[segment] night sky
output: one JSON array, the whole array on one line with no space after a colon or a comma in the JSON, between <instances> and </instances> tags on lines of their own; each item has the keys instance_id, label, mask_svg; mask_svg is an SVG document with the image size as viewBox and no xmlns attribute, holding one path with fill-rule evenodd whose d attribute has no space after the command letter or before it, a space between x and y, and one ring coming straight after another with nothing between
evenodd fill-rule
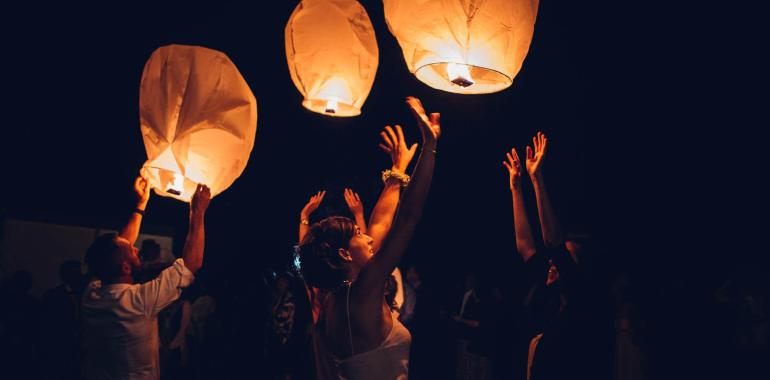
<instances>
[{"instance_id":1,"label":"night sky","mask_svg":"<svg viewBox=\"0 0 770 380\"><path fill-rule=\"evenodd\" d=\"M768 41L754 42L760 22L749 20L752 12L665 3L625 2L541 1L530 52L512 86L496 94L467 96L440 92L421 84L408 72L398 43L387 29L380 1L362 1L376 30L380 59L374 85L359 117L334 119L305 110L290 78L284 48L284 27L297 1L221 2L204 6L187 2L156 4L102 2L99 6L26 4L7 6L2 17L4 87L2 216L12 218L96 227L120 227L133 208L131 185L146 157L139 126L139 84L144 64L155 49L166 44L199 45L225 52L240 70L258 101L258 121L255 145L244 173L228 190L213 199L207 215L205 277L214 290L228 281L251 287L270 268L281 268L296 241L300 210L313 192L326 188L328 195L311 221L336 213L347 214L341 190L350 186L362 196L367 217L381 189L380 172L390 166L387 156L378 149L379 132L386 124L402 124L409 142L418 142L419 132L403 100L408 95L420 97L428 112L442 112L442 131L433 183L422 220L403 262L421 264L425 277L437 284L452 284L468 269L503 282L511 278L517 265L507 174L500 162L513 145L521 152L538 130L548 134L549 148L544 170L552 200L567 229L591 233L597 256L608 274L622 267L635 275L650 319L657 322L654 348L659 354L658 366L677 365L691 378L695 367L681 364L682 351L716 330L706 316L715 291L736 264L766 262L766 216L752 199L766 188L753 182L765 171L751 166L763 162L760 131L767 126L753 116L767 106L765 92L752 73ZM187 203L152 195L144 222L144 231L174 234L179 252L187 229ZM705 374L704 363L714 359L708 345L685 353ZM540 238L531 184L525 180L525 196L535 235Z\"/></svg>"},{"instance_id":2,"label":"night sky","mask_svg":"<svg viewBox=\"0 0 770 380\"><path fill-rule=\"evenodd\" d=\"M399 47L384 21L381 1L362 1L375 27L380 53L379 68L370 94L358 118L330 118L305 110L289 75L284 48L284 28L296 1L269 2L223 2L207 5L80 5L30 6L10 10L4 16L21 24L13 29L4 25L7 93L12 100L5 126L6 184L3 211L7 217L91 226L119 227L132 208L131 184L146 156L139 129L139 84L144 64L156 47L174 43L206 46L226 53L247 80L258 102L257 138L246 170L228 190L214 199L207 216L206 268L214 278L280 266L296 240L300 210L313 192L325 188L329 193L314 219L347 211L341 194L344 187L354 188L364 200L367 217L381 189L380 171L390 166L387 157L377 148L379 131L387 124L402 124L409 142L417 142L420 135L403 99L408 95L420 97L429 112L442 112L442 136L439 143L437 167L423 218L404 261L425 265L427 271L448 279L467 269L502 275L516 262L510 195L502 162L505 151L515 145L521 153L539 129L550 138L545 174L554 205L568 229L590 232L607 263L633 268L649 277L674 276L695 254L667 255L663 266L649 249L691 244L703 230L678 224L678 213L699 212L701 193L688 193L670 179L691 178L707 170L694 164L697 157L683 153L688 128L720 115L709 114L709 106L678 92L708 70L705 66L691 67L684 76L676 57L698 48L700 42L663 32L664 23L645 19L649 11L634 6L564 1L541 2L530 52L512 86L496 94L467 96L440 92L421 84L408 72ZM187 204L154 195L148 207L144 230L174 233L179 249L186 229ZM719 265L706 256L708 283L719 283ZM534 196L526 180L529 215L536 228ZM705 109L690 123L681 122L691 107ZM669 118L658 109L685 111ZM673 235L682 243L667 241Z\"/></svg>"}]
</instances>

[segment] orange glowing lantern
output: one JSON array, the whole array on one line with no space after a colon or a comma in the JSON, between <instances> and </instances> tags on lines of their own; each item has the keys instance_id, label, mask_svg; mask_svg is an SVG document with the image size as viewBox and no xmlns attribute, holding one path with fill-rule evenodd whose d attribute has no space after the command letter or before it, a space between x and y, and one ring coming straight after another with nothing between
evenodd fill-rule
<instances>
[{"instance_id":1,"label":"orange glowing lantern","mask_svg":"<svg viewBox=\"0 0 770 380\"><path fill-rule=\"evenodd\" d=\"M285 28L285 45L288 64L292 80L304 98L302 105L312 111L331 116L357 116L371 89L378 65L379 52L373 27L365 9L356 0L303 0L294 10Z\"/></svg>"},{"instance_id":2,"label":"orange glowing lantern","mask_svg":"<svg viewBox=\"0 0 770 380\"><path fill-rule=\"evenodd\" d=\"M497 92L509 87L520 69L529 49L533 35L539 0L383 0L385 17L389 29L401 46L408 68L419 80L431 87L448 92L464 94L477 94Z\"/></svg>"},{"instance_id":3,"label":"orange glowing lantern","mask_svg":"<svg viewBox=\"0 0 770 380\"><path fill-rule=\"evenodd\" d=\"M197 183L206 184L211 190L212 197L227 189L240 175L246 167L256 134L257 108L256 100L248 85L235 66L226 55L218 51L196 46L170 45L156 49L145 65L140 88L140 117L141 129L148 158L142 170L144 175L148 177L157 194L189 202Z\"/></svg>"}]
</instances>

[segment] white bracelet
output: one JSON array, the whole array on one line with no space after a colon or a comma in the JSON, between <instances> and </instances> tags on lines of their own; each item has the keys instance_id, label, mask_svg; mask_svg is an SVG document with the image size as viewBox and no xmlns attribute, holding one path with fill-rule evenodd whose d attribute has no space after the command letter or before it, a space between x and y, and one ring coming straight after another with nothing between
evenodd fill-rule
<instances>
[{"instance_id":1,"label":"white bracelet","mask_svg":"<svg viewBox=\"0 0 770 380\"><path fill-rule=\"evenodd\" d=\"M403 188L408 185L410 180L410 176L406 174L393 171L388 169L382 172L382 178L383 182L387 185L390 179L394 179L398 181Z\"/></svg>"}]
</instances>

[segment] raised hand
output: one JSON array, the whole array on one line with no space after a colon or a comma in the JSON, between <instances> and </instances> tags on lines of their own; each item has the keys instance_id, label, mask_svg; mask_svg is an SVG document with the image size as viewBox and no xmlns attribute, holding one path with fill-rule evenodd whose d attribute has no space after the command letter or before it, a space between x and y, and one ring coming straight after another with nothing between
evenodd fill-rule
<instances>
[{"instance_id":1,"label":"raised hand","mask_svg":"<svg viewBox=\"0 0 770 380\"><path fill-rule=\"evenodd\" d=\"M542 133L537 131L537 135L533 138L534 151L530 146L526 146L526 166L529 173L530 177L534 178L542 173L542 165L547 147L547 137Z\"/></svg>"},{"instance_id":2,"label":"raised hand","mask_svg":"<svg viewBox=\"0 0 770 380\"><path fill-rule=\"evenodd\" d=\"M506 153L507 161L503 161L503 164L507 169L509 173L509 186L511 190L520 189L522 170L521 163L519 157L515 148L512 148L510 153Z\"/></svg>"},{"instance_id":3,"label":"raised hand","mask_svg":"<svg viewBox=\"0 0 770 380\"><path fill-rule=\"evenodd\" d=\"M323 199L327 191L320 191L311 197L307 203L303 208L301 212L301 220L307 220L311 214L316 211Z\"/></svg>"},{"instance_id":4,"label":"raised hand","mask_svg":"<svg viewBox=\"0 0 770 380\"><path fill-rule=\"evenodd\" d=\"M440 124L440 113L432 113L428 117L419 99L414 97L408 96L406 102L417 120L422 134L423 144L423 149L427 146L432 149L435 149L435 145L441 133Z\"/></svg>"},{"instance_id":5,"label":"raised hand","mask_svg":"<svg viewBox=\"0 0 770 380\"><path fill-rule=\"evenodd\" d=\"M194 193L191 200L190 204L191 214L195 216L202 216L205 212L209 205L211 197L210 189L206 185L202 184L198 184Z\"/></svg>"},{"instance_id":6,"label":"raised hand","mask_svg":"<svg viewBox=\"0 0 770 380\"><path fill-rule=\"evenodd\" d=\"M354 216L363 215L364 211L363 209L363 205L357 193L348 188L344 188L344 195L345 201L347 205L351 212Z\"/></svg>"},{"instance_id":7,"label":"raised hand","mask_svg":"<svg viewBox=\"0 0 770 380\"><path fill-rule=\"evenodd\" d=\"M418 144L413 144L408 149L407 147L402 129L400 125L396 125L395 130L389 126L386 126L380 134L384 142L379 144L379 146L382 150L389 154L393 165L393 169L397 170L403 173L405 172L416 151Z\"/></svg>"},{"instance_id":8,"label":"raised hand","mask_svg":"<svg viewBox=\"0 0 770 380\"><path fill-rule=\"evenodd\" d=\"M137 176L135 180L134 187L134 192L136 196L137 204L137 208L144 210L149 200L151 191L151 186L149 180L141 176Z\"/></svg>"}]
</instances>

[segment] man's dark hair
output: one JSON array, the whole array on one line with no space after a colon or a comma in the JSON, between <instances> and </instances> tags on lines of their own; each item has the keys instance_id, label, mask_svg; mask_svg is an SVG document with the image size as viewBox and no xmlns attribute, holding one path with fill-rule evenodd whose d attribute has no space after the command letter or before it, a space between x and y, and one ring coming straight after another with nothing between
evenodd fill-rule
<instances>
[{"instance_id":1,"label":"man's dark hair","mask_svg":"<svg viewBox=\"0 0 770 380\"><path fill-rule=\"evenodd\" d=\"M110 280L119 276L120 272L121 255L120 248L117 242L117 233L109 233L100 236L91 244L86 253L85 260L91 272L100 280Z\"/></svg>"}]
</instances>

